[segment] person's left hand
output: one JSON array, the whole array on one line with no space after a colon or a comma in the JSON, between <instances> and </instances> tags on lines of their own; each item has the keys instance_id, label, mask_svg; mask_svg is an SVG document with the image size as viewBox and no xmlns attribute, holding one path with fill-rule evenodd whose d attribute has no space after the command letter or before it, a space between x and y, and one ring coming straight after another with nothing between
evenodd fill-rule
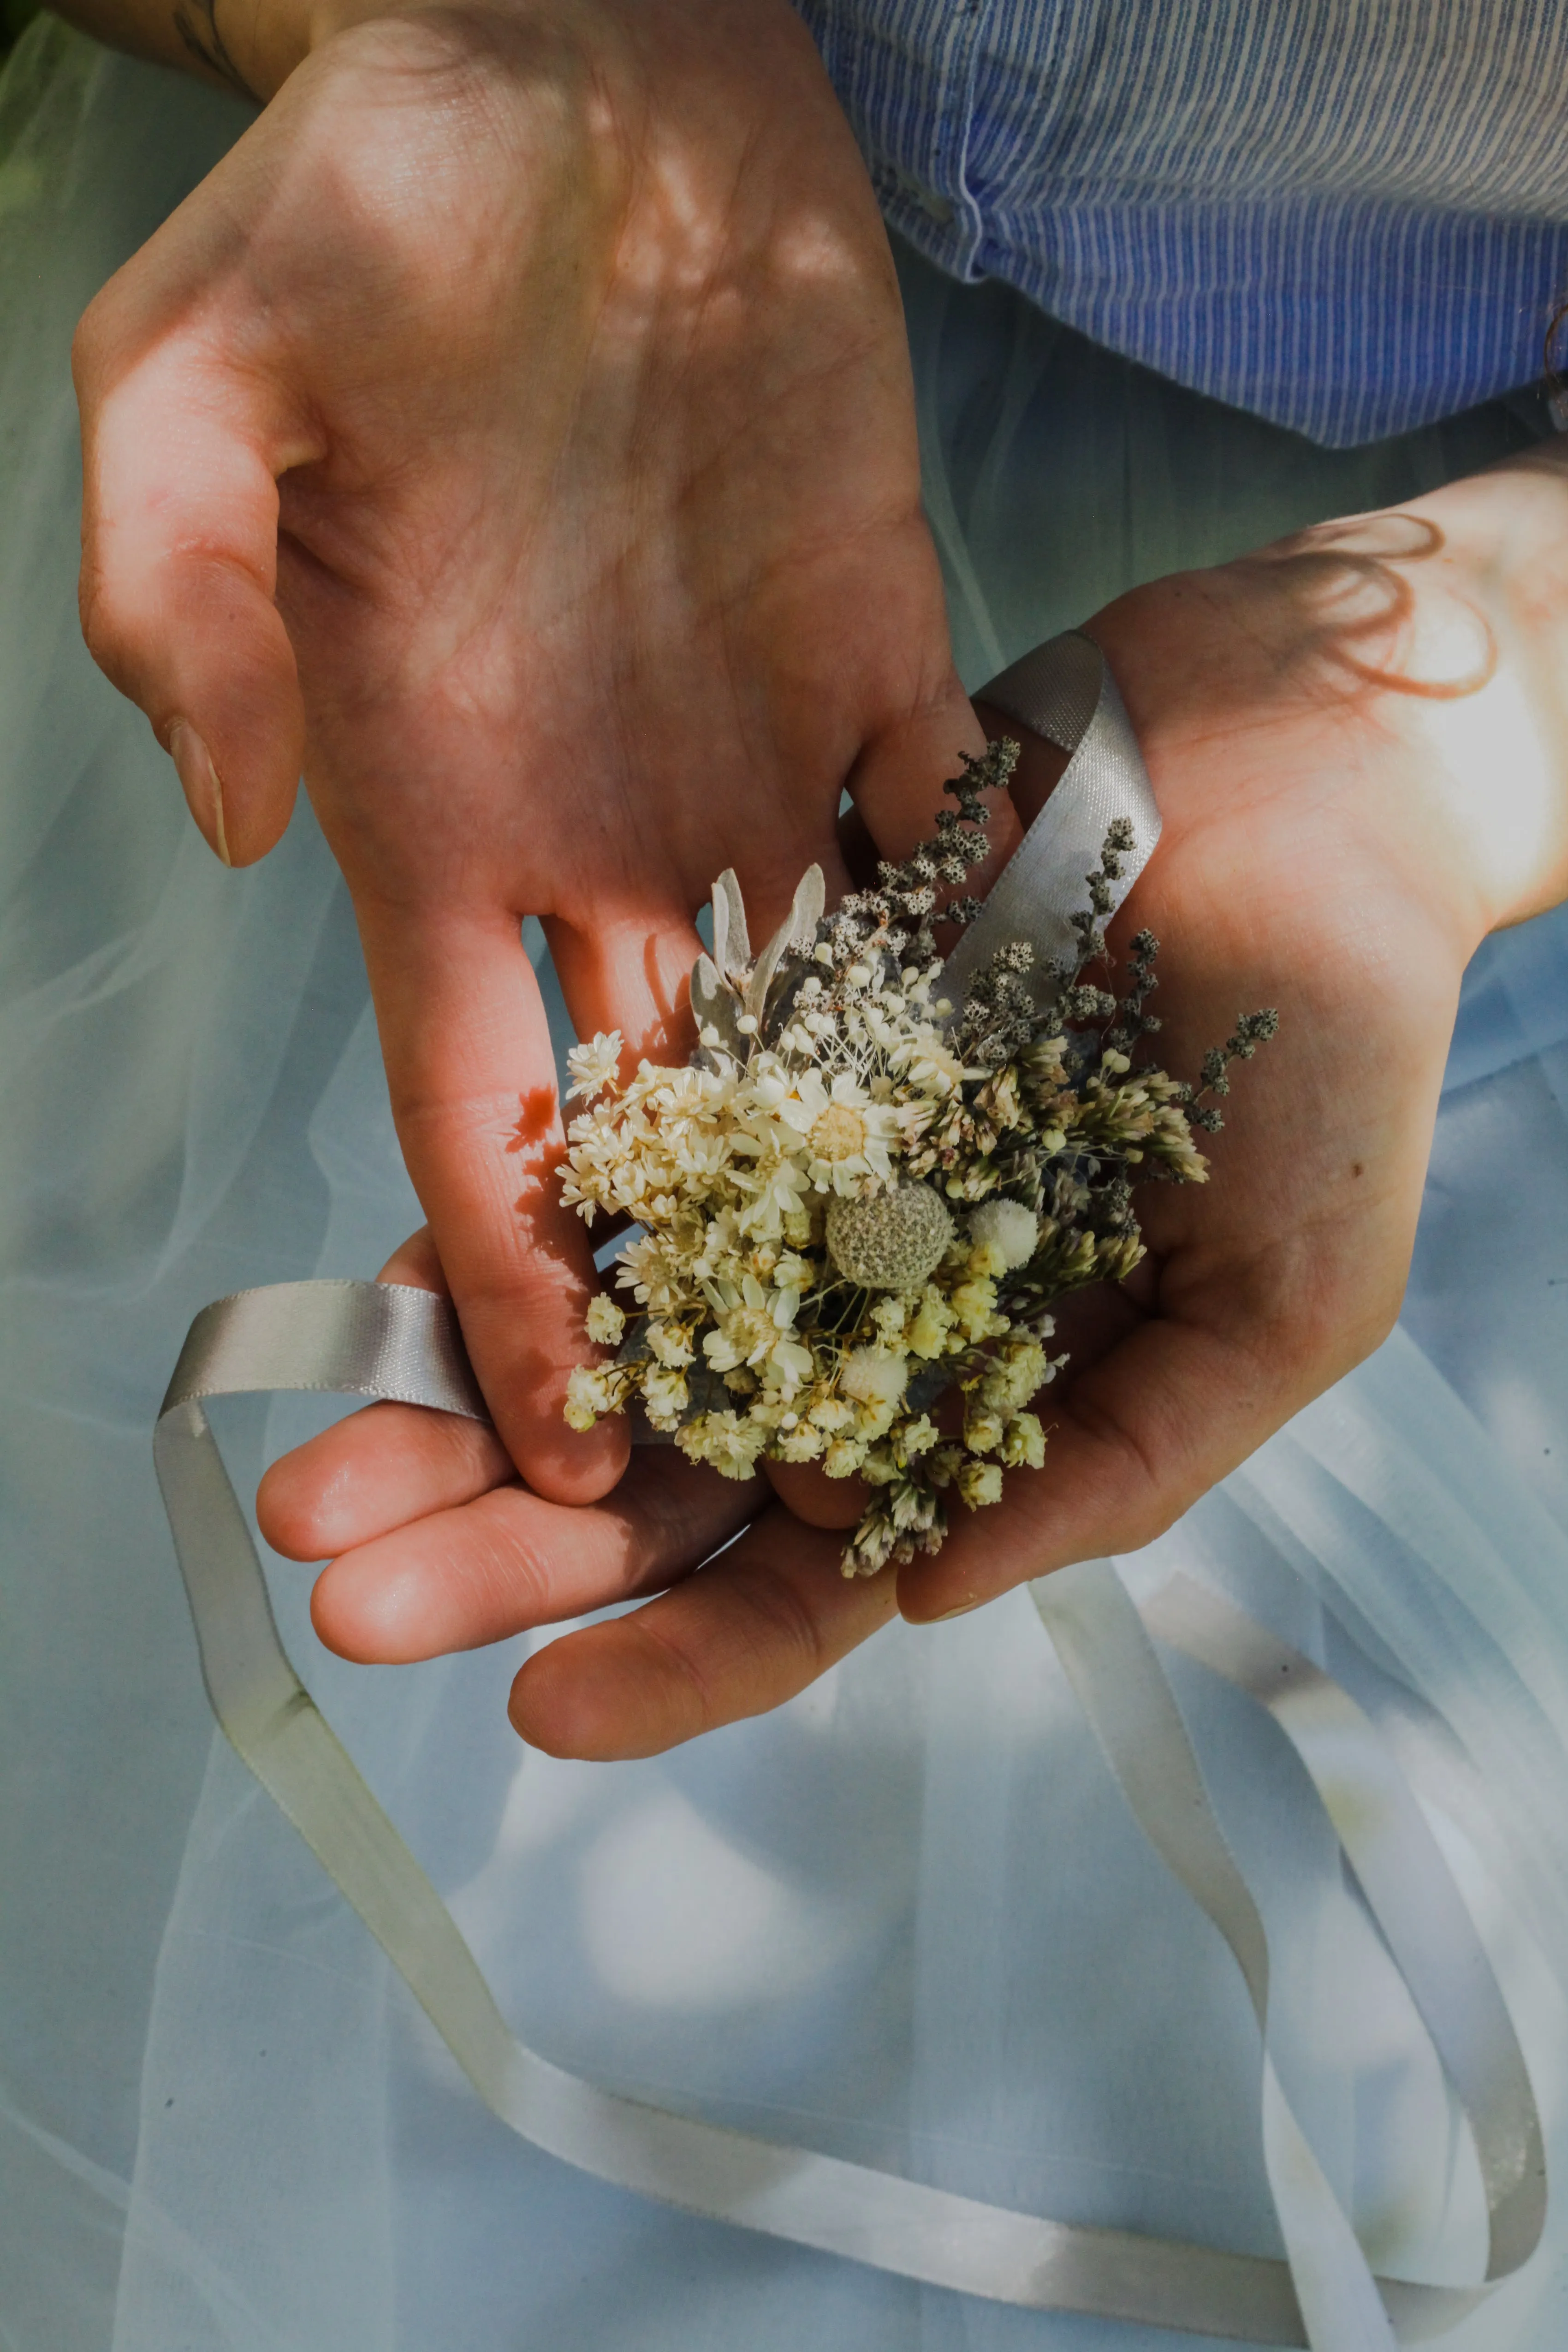
<instances>
[{"instance_id":1,"label":"person's left hand","mask_svg":"<svg viewBox=\"0 0 1568 2352\"><path fill-rule=\"evenodd\" d=\"M1089 625L1109 654L1150 767L1165 833L1111 937L1148 925L1165 943L1160 1060L1182 1075L1250 1008L1278 1006L1280 1034L1237 1078L1206 1187L1143 1186L1137 1202L1152 1255L1126 1290L1084 1295L1061 1327L1074 1347L1074 1373L1037 1402L1051 1432L1043 1470L1010 1473L1001 1504L956 1520L943 1551L900 1572L895 1601L916 1622L952 1613L1074 1559L1137 1549L1388 1333L1402 1298L1461 971L1486 930L1553 902L1568 887L1568 809L1559 749L1510 725L1510 611L1485 620L1444 552L1444 526L1466 522L1463 484L1407 513L1326 527L1254 558L1136 591ZM413 1451L408 1409L374 1407L273 1467L258 1505L270 1540L298 1559L339 1553L316 1587L315 1622L331 1646L363 1659L410 1658L491 1639L664 1587L642 1610L557 1639L525 1664L513 1688L512 1718L524 1738L557 1754L640 1755L779 1703L894 1612L894 1577L847 1583L837 1569L841 1538L702 1474L689 1485L650 1449L618 1494L588 1512L552 1512L513 1485L499 1446L427 1417ZM802 1477L791 1498L817 1516L854 1518L858 1496ZM1497 730L1499 774L1470 755ZM749 1516L742 1539L698 1567Z\"/></svg>"}]
</instances>

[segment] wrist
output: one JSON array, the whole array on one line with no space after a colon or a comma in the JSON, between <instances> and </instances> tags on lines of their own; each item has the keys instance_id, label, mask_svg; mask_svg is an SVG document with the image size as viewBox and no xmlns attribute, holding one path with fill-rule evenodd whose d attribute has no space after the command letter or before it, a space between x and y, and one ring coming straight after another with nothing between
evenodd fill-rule
<instances>
[{"instance_id":1,"label":"wrist","mask_svg":"<svg viewBox=\"0 0 1568 2352\"><path fill-rule=\"evenodd\" d=\"M1568 462L1549 448L1398 507L1331 522L1210 570L1172 576L1120 599L1089 624L1116 674L1163 805L1215 762L1255 800L1289 795L1310 826L1350 837L1419 894L1462 961L1489 930L1521 920L1568 896Z\"/></svg>"},{"instance_id":2,"label":"wrist","mask_svg":"<svg viewBox=\"0 0 1568 2352\"><path fill-rule=\"evenodd\" d=\"M1416 722L1432 753L1433 781L1484 894L1488 930L1522 920L1568 897L1568 451L1546 445L1479 476L1457 482L1415 503L1410 510L1440 536L1431 561L1411 569L1415 605L1408 634L1414 677L1432 681Z\"/></svg>"}]
</instances>

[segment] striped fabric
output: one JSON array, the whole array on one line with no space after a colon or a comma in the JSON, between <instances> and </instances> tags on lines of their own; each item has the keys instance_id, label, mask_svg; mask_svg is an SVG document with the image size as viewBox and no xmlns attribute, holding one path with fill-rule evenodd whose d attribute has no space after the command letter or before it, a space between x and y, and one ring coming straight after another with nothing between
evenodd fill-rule
<instances>
[{"instance_id":1,"label":"striped fabric","mask_svg":"<svg viewBox=\"0 0 1568 2352\"><path fill-rule=\"evenodd\" d=\"M1544 331L1568 279L1568 0L797 0L862 143L890 222L933 260L962 278L1001 277L1087 335L1187 385L1338 446L1411 428L1540 377Z\"/></svg>"}]
</instances>

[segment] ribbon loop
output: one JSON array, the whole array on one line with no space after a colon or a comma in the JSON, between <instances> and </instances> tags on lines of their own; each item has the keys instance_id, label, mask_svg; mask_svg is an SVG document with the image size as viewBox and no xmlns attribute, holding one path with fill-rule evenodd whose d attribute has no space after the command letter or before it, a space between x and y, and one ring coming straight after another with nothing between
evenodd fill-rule
<instances>
[{"instance_id":1,"label":"ribbon loop","mask_svg":"<svg viewBox=\"0 0 1568 2352\"><path fill-rule=\"evenodd\" d=\"M1416 2341L1455 2325L1485 2293L1373 2279L1265 2059L1266 2140L1290 2264L1127 2231L1068 2226L664 2111L594 2086L545 2061L512 2036L457 1924L308 1695L282 1648L254 1545L201 1405L202 1397L279 1387L387 1397L482 1418L454 1314L445 1301L396 1285L292 1283L218 1301L195 1318L154 1432L154 1457L193 1614L206 1687L219 1725L387 1953L480 2097L520 2137L600 2179L691 2211L943 2287L1028 2308L1068 2310L1261 2345L1337 2352L1384 2352L1392 2312L1401 2340ZM1256 1909L1208 1809L1200 1772L1144 1627L1113 1570L1067 1572L1036 1591L1083 1704L1143 1827L1238 1950L1267 2034L1267 1942ZM1516 2048L1499 1996L1470 2036L1428 1989L1423 1998L1446 2059L1453 2053L1480 2116L1520 2117L1511 2061L1489 2074L1489 2056ZM1510 2169L1501 2120L1491 2134L1488 2177L1500 2189L1492 2276L1532 2244L1540 2128L1529 2101L1523 2159ZM1188 1612L1182 1623L1210 1662L1245 1685L1268 1636L1245 1618L1230 1628ZM1422 1919L1400 1914L1395 1955L1414 1949ZM1179 1629L1169 1607L1154 1622L1163 1639Z\"/></svg>"},{"instance_id":2,"label":"ribbon loop","mask_svg":"<svg viewBox=\"0 0 1568 2352\"><path fill-rule=\"evenodd\" d=\"M1162 824L1143 760L1115 681L1099 646L1082 633L1069 632L1044 644L981 689L977 698L1071 754L1068 765L943 968L943 989L954 1003L998 948L1018 940L1028 943L1037 953L1033 984L1040 1004L1051 994L1051 966L1065 960L1076 963L1079 950L1070 918L1088 905L1087 877L1099 869L1105 836L1114 821L1131 824L1135 845L1122 856L1121 877L1110 884L1112 910L1126 898L1157 844Z\"/></svg>"}]
</instances>

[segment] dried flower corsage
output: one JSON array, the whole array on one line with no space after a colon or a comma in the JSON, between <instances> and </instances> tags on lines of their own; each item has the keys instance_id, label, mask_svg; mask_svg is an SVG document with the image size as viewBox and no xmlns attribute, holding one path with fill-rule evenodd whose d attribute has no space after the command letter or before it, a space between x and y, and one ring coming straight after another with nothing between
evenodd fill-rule
<instances>
[{"instance_id":1,"label":"dried flower corsage","mask_svg":"<svg viewBox=\"0 0 1568 2352\"><path fill-rule=\"evenodd\" d=\"M842 1560L846 1575L866 1575L942 1544L950 1488L972 1509L999 1499L1005 1467L1042 1465L1046 1432L1029 1404L1067 1360L1050 1353L1053 1300L1089 1283L1124 1279L1144 1253L1132 1203L1131 1171L1193 1183L1207 1174L1192 1128L1217 1130L1226 1067L1276 1031L1274 1013L1245 1015L1226 1045L1206 1055L1198 1089L1132 1057L1160 1022L1147 1010L1158 943L1140 933L1121 998L1084 978L1106 950L1101 925L1131 832L1113 824L1075 926L1079 953L1037 980L1027 943L1003 945L954 1006L943 997L933 922L973 920L978 900L938 901L985 853L985 790L1005 786L1018 747L1002 741L953 779L936 836L826 915L820 869L802 881L789 921L753 959L733 875L715 885L713 947L691 975L700 1045L687 1067L640 1066L620 1084L621 1037L604 1034L571 1053L572 1095L593 1103L571 1122L563 1194L591 1224L600 1210L639 1227L616 1263L634 1314L600 1294L589 1306L585 1332L616 1358L572 1374L565 1417L580 1430L638 1399L649 1423L696 1459L742 1478L764 1457L862 1477L874 1491Z\"/></svg>"}]
</instances>

